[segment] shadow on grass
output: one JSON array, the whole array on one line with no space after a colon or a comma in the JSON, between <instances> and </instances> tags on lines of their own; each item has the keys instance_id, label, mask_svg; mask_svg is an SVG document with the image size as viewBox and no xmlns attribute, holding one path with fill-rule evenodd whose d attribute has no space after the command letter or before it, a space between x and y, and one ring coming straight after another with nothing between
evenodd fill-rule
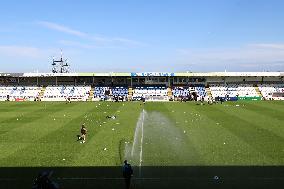
<instances>
[{"instance_id":1,"label":"shadow on grass","mask_svg":"<svg viewBox=\"0 0 284 189\"><path fill-rule=\"evenodd\" d=\"M134 167L134 175L132 179L131 188L135 189L162 188L170 189L187 188L261 188L280 188L284 186L284 166L167 166L163 167L151 166L145 166L141 167ZM81 189L106 188L108 189L113 188L117 189L121 188L125 188L122 176L122 167L34 167L30 168L24 167L2 167L0 170L0 189L20 189L31 188L33 181L40 172L45 171L52 171L54 172L52 180L59 184L60 188L65 189Z\"/></svg>"}]
</instances>

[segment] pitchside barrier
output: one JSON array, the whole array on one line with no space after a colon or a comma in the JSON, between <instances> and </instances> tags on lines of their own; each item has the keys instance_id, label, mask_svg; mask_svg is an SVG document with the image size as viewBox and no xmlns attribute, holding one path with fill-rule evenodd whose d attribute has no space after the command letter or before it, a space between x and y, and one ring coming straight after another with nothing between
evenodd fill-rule
<instances>
[{"instance_id":1,"label":"pitchside barrier","mask_svg":"<svg viewBox=\"0 0 284 189\"><path fill-rule=\"evenodd\" d=\"M261 97L227 97L229 98L223 97L219 97L219 100L218 97L215 97L216 102L217 101L222 99L224 101L236 101L240 100L249 101L258 101L262 100Z\"/></svg>"},{"instance_id":2,"label":"pitchside barrier","mask_svg":"<svg viewBox=\"0 0 284 189\"><path fill-rule=\"evenodd\" d=\"M238 99L238 97L226 97L228 98L224 97L215 97L215 101L221 101L219 100L228 101L237 101Z\"/></svg>"},{"instance_id":3,"label":"pitchside barrier","mask_svg":"<svg viewBox=\"0 0 284 189\"><path fill-rule=\"evenodd\" d=\"M137 167L133 166L134 174L131 180L130 189L189 189L198 188L223 189L234 188L251 189L255 188L262 189L272 189L283 188L284 184L284 166L147 166ZM101 166L97 167L4 167L0 168L0 189L21 189L32 188L32 183L39 173L46 172L53 172L51 179L53 181L62 189L125 189L125 182L122 173L122 166ZM139 170L141 170L142 175L139 175Z\"/></svg>"},{"instance_id":4,"label":"pitchside barrier","mask_svg":"<svg viewBox=\"0 0 284 189\"><path fill-rule=\"evenodd\" d=\"M261 97L238 97L238 100L253 101L260 101L261 99Z\"/></svg>"}]
</instances>

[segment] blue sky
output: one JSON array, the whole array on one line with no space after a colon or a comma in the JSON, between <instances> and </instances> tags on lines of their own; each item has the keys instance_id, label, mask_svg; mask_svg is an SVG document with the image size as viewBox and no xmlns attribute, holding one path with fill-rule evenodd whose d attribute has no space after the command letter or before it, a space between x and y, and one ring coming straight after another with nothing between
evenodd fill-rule
<instances>
[{"instance_id":1,"label":"blue sky","mask_svg":"<svg viewBox=\"0 0 284 189\"><path fill-rule=\"evenodd\" d=\"M0 72L50 72L51 68L50 64L53 56L60 57L60 48L71 63L71 71L80 72L141 72L148 71L171 72L194 71L198 72L219 71L284 71L284 1L268 0L136 0L86 0L82 1L68 0L51 0L47 1L29 0L0 1Z\"/></svg>"}]
</instances>

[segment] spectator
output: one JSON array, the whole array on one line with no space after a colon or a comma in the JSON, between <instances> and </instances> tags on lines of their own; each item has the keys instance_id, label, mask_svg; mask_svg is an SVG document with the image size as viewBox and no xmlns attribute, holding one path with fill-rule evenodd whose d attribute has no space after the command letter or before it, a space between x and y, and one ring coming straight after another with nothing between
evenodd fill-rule
<instances>
[{"instance_id":1,"label":"spectator","mask_svg":"<svg viewBox=\"0 0 284 189\"><path fill-rule=\"evenodd\" d=\"M131 178L133 175L133 170L131 166L127 161L126 159L124 162L123 171L123 175L125 182L126 189L129 189L130 187L131 182Z\"/></svg>"}]
</instances>

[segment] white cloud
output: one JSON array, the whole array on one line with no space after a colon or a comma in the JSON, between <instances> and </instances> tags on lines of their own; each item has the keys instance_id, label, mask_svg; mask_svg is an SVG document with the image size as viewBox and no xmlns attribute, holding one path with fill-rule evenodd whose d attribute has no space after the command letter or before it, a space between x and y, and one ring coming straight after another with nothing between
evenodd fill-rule
<instances>
[{"instance_id":1,"label":"white cloud","mask_svg":"<svg viewBox=\"0 0 284 189\"><path fill-rule=\"evenodd\" d=\"M146 45L146 44L141 42L130 39L119 37L109 37L98 35L93 35L71 28L70 27L55 23L46 21L38 21L37 24L49 29L57 31L75 36L88 41L89 43L91 42L96 44L94 45L90 45L90 46L98 48L101 47L105 48L108 47L112 48L115 46L132 47ZM81 45L83 44L81 43L82 44L77 46L83 48L89 45ZM70 45L74 46L74 42Z\"/></svg>"},{"instance_id":2,"label":"white cloud","mask_svg":"<svg viewBox=\"0 0 284 189\"><path fill-rule=\"evenodd\" d=\"M9 45L0 46L0 52L1 56L6 56L19 57L36 58L40 58L44 54L42 50L38 48L34 47L25 46Z\"/></svg>"},{"instance_id":3,"label":"white cloud","mask_svg":"<svg viewBox=\"0 0 284 189\"><path fill-rule=\"evenodd\" d=\"M199 66L199 67L204 66L211 68L218 66L223 68L228 67L251 67L249 68L256 67L254 68L268 67L278 69L284 69L284 44L273 44L260 43L256 44L250 44L242 46L243 47L234 48L196 49L178 49L177 52L179 58L178 59L184 63L193 64Z\"/></svg>"},{"instance_id":4,"label":"white cloud","mask_svg":"<svg viewBox=\"0 0 284 189\"><path fill-rule=\"evenodd\" d=\"M60 49L54 48L40 48L32 46L11 45L0 45L0 53L1 57L7 57L17 59L30 60L28 59L39 60L44 60L48 61L49 57L51 60L52 56L60 54ZM64 54L68 54L68 55L72 54L76 54L79 52L78 51L70 49L65 49L64 52Z\"/></svg>"},{"instance_id":5,"label":"white cloud","mask_svg":"<svg viewBox=\"0 0 284 189\"><path fill-rule=\"evenodd\" d=\"M117 37L119 38L113 38L112 41L116 42L120 42L128 45L139 46L143 46L147 45L147 44L137 41L124 38L121 38Z\"/></svg>"},{"instance_id":6,"label":"white cloud","mask_svg":"<svg viewBox=\"0 0 284 189\"><path fill-rule=\"evenodd\" d=\"M66 46L75 46L81 48L87 49L91 49L96 48L96 46L87 44L85 44L75 41L65 40L61 40L57 42L60 44Z\"/></svg>"},{"instance_id":7,"label":"white cloud","mask_svg":"<svg viewBox=\"0 0 284 189\"><path fill-rule=\"evenodd\" d=\"M260 48L264 49L262 48L269 49L273 49L284 50L284 44L280 44L266 43L268 44L264 43L260 43L258 44L250 44L249 46L256 48Z\"/></svg>"},{"instance_id":8,"label":"white cloud","mask_svg":"<svg viewBox=\"0 0 284 189\"><path fill-rule=\"evenodd\" d=\"M85 33L77 30L72 29L68 27L61 25L51 22L43 21L38 21L40 22L36 22L40 25L47 28L61 32L73 35L80 37L86 37L89 35Z\"/></svg>"},{"instance_id":9,"label":"white cloud","mask_svg":"<svg viewBox=\"0 0 284 189\"><path fill-rule=\"evenodd\" d=\"M1 67L0 68L2 72L21 72L25 71L28 72L36 70L40 70L46 72L51 70L51 65L52 57L55 56L56 58L60 57L60 48L44 48L31 46L11 45L0 45L0 63ZM75 64L70 57L80 57L82 52L75 50L71 48L66 48L68 49L64 49L63 54L64 58L70 58L71 62L71 70Z\"/></svg>"},{"instance_id":10,"label":"white cloud","mask_svg":"<svg viewBox=\"0 0 284 189\"><path fill-rule=\"evenodd\" d=\"M248 61L257 62L271 62L280 61L284 60L284 45L279 44L275 45L271 44L250 44L240 47L236 48L212 49L203 49L199 50L193 49L178 49L177 51L179 55L183 57L189 61L206 62L211 63L209 62L223 61L250 62Z\"/></svg>"},{"instance_id":11,"label":"white cloud","mask_svg":"<svg viewBox=\"0 0 284 189\"><path fill-rule=\"evenodd\" d=\"M77 48L88 49L104 49L102 48L108 49L112 48L117 49L122 49L125 48L121 46L117 46L113 44L114 45L108 44L99 44L95 45L87 43L83 43L76 41L64 40L60 40L57 42L61 45L73 47Z\"/></svg>"}]
</instances>

